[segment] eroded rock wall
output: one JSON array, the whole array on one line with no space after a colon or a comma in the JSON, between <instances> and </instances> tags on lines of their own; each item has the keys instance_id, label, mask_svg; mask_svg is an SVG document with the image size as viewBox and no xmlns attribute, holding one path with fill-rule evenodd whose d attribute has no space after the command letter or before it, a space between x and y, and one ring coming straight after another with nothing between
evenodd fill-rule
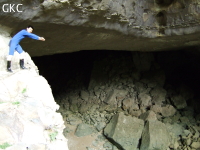
<instances>
[{"instance_id":1,"label":"eroded rock wall","mask_svg":"<svg viewBox=\"0 0 200 150\"><path fill-rule=\"evenodd\" d=\"M9 0L9 1L0 1L1 12L0 10L0 19L5 21L0 23L12 29L10 32L12 36L21 29L25 28L29 24L35 25L35 33L46 38L46 42L40 43L27 41L23 43L25 49L33 56L38 56L84 50L120 50L143 51L158 51L170 49L176 49L182 47L195 46L200 44L198 39L199 35L199 4L198 0L189 1L185 0L139 0L129 0L123 1L119 0L115 1L101 0L92 0L94 1L80 0L75 1L67 0L32 0L34 1ZM5 12L1 9L5 3L10 4L23 4L19 7L21 12Z\"/></svg>"},{"instance_id":2,"label":"eroded rock wall","mask_svg":"<svg viewBox=\"0 0 200 150\"><path fill-rule=\"evenodd\" d=\"M150 0L146 1L144 0L138 1L134 0L120 1L97 0L91 1L80 0L76 1L64 0L39 0L20 2L22 1L14 1L10 0L6 2L9 4L22 4L20 11L24 13L17 12L19 13L9 12L5 13L5 6L1 11L1 16L3 17L16 18L24 20L28 19L34 22L46 22L58 24L65 24L73 26L85 26L90 27L103 28L112 30L116 30L126 34L132 34L136 36L143 36L156 37L159 33L168 35L175 34L182 34L193 33L198 30L199 22L199 4L198 0L191 1L181 0L171 0L167 1L163 0ZM1 1L1 6L5 5L5 1ZM179 30L175 29L179 28Z\"/></svg>"}]
</instances>

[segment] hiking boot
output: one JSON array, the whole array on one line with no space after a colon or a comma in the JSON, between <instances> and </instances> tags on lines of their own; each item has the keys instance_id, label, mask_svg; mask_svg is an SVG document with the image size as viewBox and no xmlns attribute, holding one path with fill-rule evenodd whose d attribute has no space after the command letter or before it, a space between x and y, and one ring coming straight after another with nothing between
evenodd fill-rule
<instances>
[{"instance_id":1,"label":"hiking boot","mask_svg":"<svg viewBox=\"0 0 200 150\"><path fill-rule=\"evenodd\" d=\"M19 61L20 67L22 69L27 69L24 65L24 59L20 59L20 63Z\"/></svg>"},{"instance_id":2,"label":"hiking boot","mask_svg":"<svg viewBox=\"0 0 200 150\"><path fill-rule=\"evenodd\" d=\"M11 61L7 61L7 71L12 73L13 72L11 68Z\"/></svg>"}]
</instances>

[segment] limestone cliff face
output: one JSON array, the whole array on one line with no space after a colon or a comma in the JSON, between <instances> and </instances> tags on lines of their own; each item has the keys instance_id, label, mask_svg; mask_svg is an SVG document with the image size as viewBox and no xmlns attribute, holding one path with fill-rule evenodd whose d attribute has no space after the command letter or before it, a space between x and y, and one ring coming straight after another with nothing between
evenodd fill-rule
<instances>
[{"instance_id":1,"label":"limestone cliff face","mask_svg":"<svg viewBox=\"0 0 200 150\"><path fill-rule=\"evenodd\" d=\"M114 1L104 0L94 0L90 1L84 0L33 0L31 1L11 0L0 2L1 10L0 14L1 24L11 28L11 36L21 29L26 27L27 24L33 24L36 28L35 33L47 38L46 43L26 42L23 43L25 48L33 55L41 55L75 51L84 50L92 50L99 49L118 50L151 51L166 50L166 49L198 45L199 43L198 39L200 27L199 26L199 10L200 5L198 0L189 1L183 0L118 0ZM5 12L6 7L2 8L5 3L8 4L15 4L15 12ZM16 9L17 4L22 4L18 9L23 12L17 12Z\"/></svg>"},{"instance_id":2,"label":"limestone cliff face","mask_svg":"<svg viewBox=\"0 0 200 150\"><path fill-rule=\"evenodd\" d=\"M0 149L13 150L53 150L57 149L62 150L68 150L67 140L62 134L65 127L63 119L60 113L55 112L59 107L54 100L51 89L48 83L45 78L39 75L37 68L34 64L29 55L26 52L25 58L26 62L25 63L28 69L24 70L19 70L19 58L17 52L12 60L12 68L14 72L10 73L6 71L6 57L8 50L7 41L8 43L9 39L6 32L1 32L0 39L1 44L0 49L0 56L1 60L0 67L0 120L1 118L0 127Z\"/></svg>"}]
</instances>

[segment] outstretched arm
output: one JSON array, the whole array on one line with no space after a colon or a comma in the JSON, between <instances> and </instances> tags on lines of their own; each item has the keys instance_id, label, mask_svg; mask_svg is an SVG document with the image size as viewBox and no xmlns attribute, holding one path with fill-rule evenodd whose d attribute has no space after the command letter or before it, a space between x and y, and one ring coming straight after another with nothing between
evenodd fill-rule
<instances>
[{"instance_id":1,"label":"outstretched arm","mask_svg":"<svg viewBox=\"0 0 200 150\"><path fill-rule=\"evenodd\" d=\"M26 33L25 33L27 37L37 40L45 41L46 40L42 37L40 37L32 33L30 33L26 31Z\"/></svg>"},{"instance_id":2,"label":"outstretched arm","mask_svg":"<svg viewBox=\"0 0 200 150\"><path fill-rule=\"evenodd\" d=\"M26 31L24 33L26 34L23 34L27 37L37 40L39 40L40 37L32 33L30 33Z\"/></svg>"},{"instance_id":3,"label":"outstretched arm","mask_svg":"<svg viewBox=\"0 0 200 150\"><path fill-rule=\"evenodd\" d=\"M39 37L39 40L44 41L45 41L45 38L43 37Z\"/></svg>"}]
</instances>

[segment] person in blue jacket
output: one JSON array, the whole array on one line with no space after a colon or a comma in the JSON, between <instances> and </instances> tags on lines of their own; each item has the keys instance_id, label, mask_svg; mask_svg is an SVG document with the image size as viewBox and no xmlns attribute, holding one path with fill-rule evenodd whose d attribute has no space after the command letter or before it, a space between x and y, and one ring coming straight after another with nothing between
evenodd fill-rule
<instances>
[{"instance_id":1,"label":"person in blue jacket","mask_svg":"<svg viewBox=\"0 0 200 150\"><path fill-rule=\"evenodd\" d=\"M27 25L27 28L20 31L15 35L13 37L10 41L9 44L9 54L7 58L7 70L8 72L12 72L11 65L11 61L13 54L14 56L15 49L20 55L20 62L19 62L21 70L22 69L26 69L26 67L24 65L24 56L23 58L24 52L22 48L19 43L20 43L20 41L26 37L27 37L37 40L45 41L46 40L42 37L40 37L32 33L34 29L33 26L29 25L28 27Z\"/></svg>"}]
</instances>

